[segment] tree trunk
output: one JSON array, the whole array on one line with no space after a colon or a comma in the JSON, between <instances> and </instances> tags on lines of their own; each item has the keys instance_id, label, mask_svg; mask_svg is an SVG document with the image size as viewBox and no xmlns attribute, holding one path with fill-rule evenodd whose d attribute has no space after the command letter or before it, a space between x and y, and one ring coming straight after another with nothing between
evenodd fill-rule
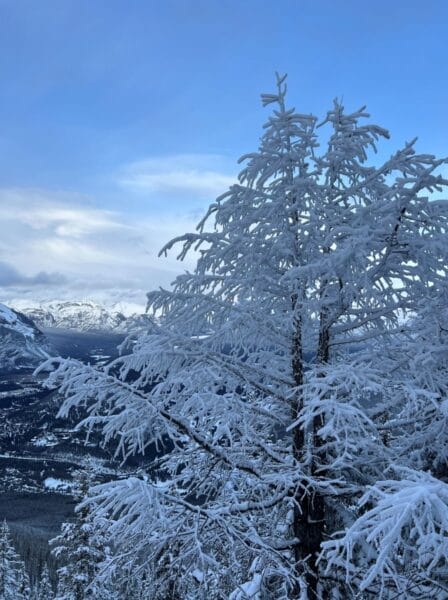
<instances>
[{"instance_id":1,"label":"tree trunk","mask_svg":"<svg viewBox=\"0 0 448 600\"><path fill-rule=\"evenodd\" d=\"M305 583L309 600L313 600L323 596L318 594L319 579L318 575L317 558L323 538L325 510L324 499L322 495L312 490L304 496L303 489L298 488L294 496L293 532L299 543L294 546L294 577L295 583L290 593L291 600L297 600L301 593L299 581L300 577ZM303 408L303 397L300 391L300 387L303 383L303 360L302 325L300 317L296 315L294 331L292 354L292 367L295 385L298 389L292 404L292 418L294 422ZM297 463L304 462L306 451L307 436L302 428L296 427L293 431L292 449L294 458ZM323 326L322 318L319 338L318 357L318 362L328 362L329 340L328 331ZM317 432L322 425L320 421L315 420L312 427L311 438L312 449L319 445ZM315 464L313 460L308 466L309 475L315 475ZM296 310L297 298L293 299L294 310Z\"/></svg>"}]
</instances>

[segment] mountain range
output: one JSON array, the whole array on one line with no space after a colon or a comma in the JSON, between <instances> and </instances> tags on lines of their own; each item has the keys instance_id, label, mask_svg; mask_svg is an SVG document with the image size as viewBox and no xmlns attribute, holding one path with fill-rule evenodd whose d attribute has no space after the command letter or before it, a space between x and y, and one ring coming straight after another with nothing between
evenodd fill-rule
<instances>
[{"instance_id":1,"label":"mountain range","mask_svg":"<svg viewBox=\"0 0 448 600\"><path fill-rule=\"evenodd\" d=\"M108 308L89 301L53 301L37 306L20 308L21 313L27 316L40 328L52 328L81 331L85 332L133 334L151 327L152 320L147 314L133 314L127 317L120 311Z\"/></svg>"}]
</instances>

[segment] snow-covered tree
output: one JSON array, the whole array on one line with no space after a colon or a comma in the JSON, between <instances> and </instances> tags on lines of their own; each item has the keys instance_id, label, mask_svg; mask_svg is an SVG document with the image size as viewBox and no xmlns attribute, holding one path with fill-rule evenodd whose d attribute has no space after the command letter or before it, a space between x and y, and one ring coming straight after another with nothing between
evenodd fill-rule
<instances>
[{"instance_id":1,"label":"snow-covered tree","mask_svg":"<svg viewBox=\"0 0 448 600\"><path fill-rule=\"evenodd\" d=\"M379 585L379 596L384 597L389 589L393 589L392 597L409 598L446 598L448 593L448 485L424 473L405 471L392 480L378 482L368 490L360 500L358 505L369 507L345 532L344 537L323 543L324 553L327 560L327 572L338 570L345 571L346 582L353 591L356 583L360 591L368 590L372 583Z\"/></svg>"},{"instance_id":2,"label":"snow-covered tree","mask_svg":"<svg viewBox=\"0 0 448 600\"><path fill-rule=\"evenodd\" d=\"M149 293L148 308L159 323L133 345L132 353L99 370L71 361L61 361L50 382L59 382L66 397L61 416L78 406L89 407L85 427L102 427L106 442L116 436L119 454L143 453L151 443L167 451L145 474L95 488L96 516L111 518L110 532L125 563L144 564L153 575L154 597L164 598L174 587L180 598L297 598L348 597L360 590L388 599L403 591L401 556L380 566L385 555L412 542L410 571L417 573L419 584L434 588L448 567L446 553L439 553L435 561L421 557L444 537L448 508L445 483L415 471L435 464L427 449L411 458L399 434L422 434L411 406L436 406L441 421L446 413L446 379L440 349L408 380L409 366L401 367L400 344L433 344L434 308L447 284L447 202L430 202L430 194L448 184L437 171L447 161L416 152L412 141L379 166L367 159L387 130L361 122L369 116L364 109L348 114L337 100L322 124L330 128L329 141L319 150L317 118L287 107L285 77L277 77L277 93L262 95L263 105L275 105L257 151L241 158L246 164L235 184L212 204L195 232L170 241L161 253L180 245L179 259L196 250L198 258L195 270L178 276L170 289ZM412 491L411 511L394 541L385 540L389 513L408 491ZM424 435L441 428L429 415ZM437 359L437 381L430 378ZM396 462L409 470L390 470ZM426 540L433 527L435 540Z\"/></svg>"},{"instance_id":3,"label":"snow-covered tree","mask_svg":"<svg viewBox=\"0 0 448 600\"><path fill-rule=\"evenodd\" d=\"M57 570L58 582L56 600L86 600L90 598L97 600L112 600L114 596L107 587L97 580L98 574L108 557L109 551L106 541L98 527L94 522L88 505L78 507L75 521L62 524L60 535L51 541L55 557L61 560L62 566ZM77 488L77 494L76 498L79 503L87 498L92 476L87 472L80 471L76 474Z\"/></svg>"},{"instance_id":4,"label":"snow-covered tree","mask_svg":"<svg viewBox=\"0 0 448 600\"><path fill-rule=\"evenodd\" d=\"M46 563L41 574L40 578L35 587L35 591L34 593L33 600L54 600L54 592L52 586L49 571Z\"/></svg>"},{"instance_id":5,"label":"snow-covered tree","mask_svg":"<svg viewBox=\"0 0 448 600\"><path fill-rule=\"evenodd\" d=\"M110 565L112 573L107 574L107 564L104 573L107 579L114 579L113 588L115 592L117 600L151 600L155 598L153 581L147 571L139 569L116 568L112 560ZM167 595L166 598L171 598L175 600L176 597L172 595Z\"/></svg>"},{"instance_id":6,"label":"snow-covered tree","mask_svg":"<svg viewBox=\"0 0 448 600\"><path fill-rule=\"evenodd\" d=\"M393 386L387 399L387 406L377 406L378 411L389 411L391 418L382 428L387 437L388 442L401 464L421 470L430 470L439 477L448 481L448 289L446 285L427 298L427 303L407 324L406 331L390 343L383 355L384 368L394 373Z\"/></svg>"},{"instance_id":7,"label":"snow-covered tree","mask_svg":"<svg viewBox=\"0 0 448 600\"><path fill-rule=\"evenodd\" d=\"M15 550L11 538L9 528L5 520L0 528L0 597L4 600L24 600L28 599L30 594L29 579L25 569L25 565Z\"/></svg>"}]
</instances>

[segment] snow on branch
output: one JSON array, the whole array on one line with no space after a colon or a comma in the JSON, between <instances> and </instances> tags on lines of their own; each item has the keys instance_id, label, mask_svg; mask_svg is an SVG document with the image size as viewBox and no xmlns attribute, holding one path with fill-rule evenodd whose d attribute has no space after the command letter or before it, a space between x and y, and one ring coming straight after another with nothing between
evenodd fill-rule
<instances>
[{"instance_id":1,"label":"snow on branch","mask_svg":"<svg viewBox=\"0 0 448 600\"><path fill-rule=\"evenodd\" d=\"M361 577L360 590L368 590L374 583L379 585L380 597L392 588L406 597L412 597L409 587L410 571L418 570L420 585L448 572L448 485L426 473L397 469L403 479L379 481L368 489L359 501L359 507L366 510L344 533L342 537L323 543L321 561L325 563L325 572L330 574L334 569L344 571L347 584L357 576Z\"/></svg>"}]
</instances>

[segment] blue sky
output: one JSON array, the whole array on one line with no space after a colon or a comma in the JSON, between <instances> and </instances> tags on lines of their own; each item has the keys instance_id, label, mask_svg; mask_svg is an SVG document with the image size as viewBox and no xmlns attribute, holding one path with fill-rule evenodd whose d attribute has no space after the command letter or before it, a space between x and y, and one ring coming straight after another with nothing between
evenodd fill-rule
<instances>
[{"instance_id":1,"label":"blue sky","mask_svg":"<svg viewBox=\"0 0 448 600\"><path fill-rule=\"evenodd\" d=\"M447 40L448 4L445 0L408 1L300 0L119 0L0 0L0 71L3 79L0 94L0 260L5 274L0 299L22 294L29 299L44 294L93 295L116 298L133 288L133 298L144 298L143 290L168 282L179 268L173 261L157 261L156 250L168 238L189 228L216 194L225 190L237 171L236 158L256 147L266 115L259 102L260 93L272 90L274 70L289 73L290 102L300 111L324 115L335 96L342 96L349 110L366 103L374 121L390 130L393 138L383 148L386 155L417 134L419 138L418 150L448 155L448 44ZM38 273L45 273L45 291Z\"/></svg>"}]
</instances>

